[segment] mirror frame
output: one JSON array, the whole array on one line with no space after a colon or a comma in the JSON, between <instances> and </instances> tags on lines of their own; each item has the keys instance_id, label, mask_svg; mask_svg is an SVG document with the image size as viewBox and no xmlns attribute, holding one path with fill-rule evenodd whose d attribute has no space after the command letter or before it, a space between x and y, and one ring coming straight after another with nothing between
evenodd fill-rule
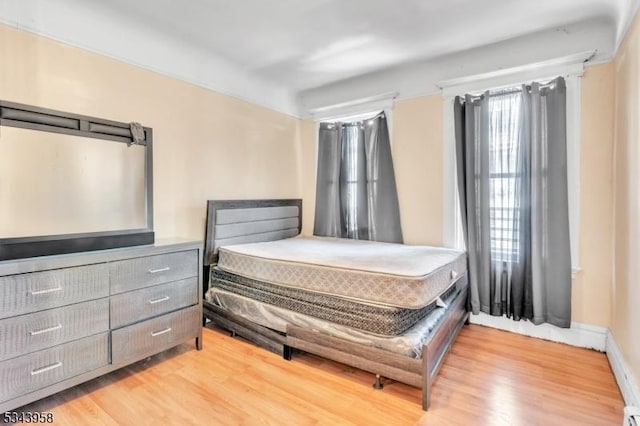
<instances>
[{"instance_id":1,"label":"mirror frame","mask_svg":"<svg viewBox=\"0 0 640 426\"><path fill-rule=\"evenodd\" d=\"M145 193L146 227L138 229L128 229L109 231L7 238L0 238L0 261L48 255L71 253L152 244L154 243L153 220L153 132L151 128L143 127L145 136L144 140L136 143L145 147ZM130 124L70 113L0 100L0 126L14 127L39 131L58 133L129 144L135 143L130 128Z\"/></svg>"}]
</instances>

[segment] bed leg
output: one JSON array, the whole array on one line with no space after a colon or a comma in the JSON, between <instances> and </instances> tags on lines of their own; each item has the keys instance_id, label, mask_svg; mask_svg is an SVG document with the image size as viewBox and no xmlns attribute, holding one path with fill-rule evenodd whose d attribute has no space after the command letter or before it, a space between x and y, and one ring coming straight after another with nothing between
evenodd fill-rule
<instances>
[{"instance_id":1,"label":"bed leg","mask_svg":"<svg viewBox=\"0 0 640 426\"><path fill-rule=\"evenodd\" d=\"M290 361L292 358L292 349L291 347L287 345L283 345L283 359Z\"/></svg>"},{"instance_id":2,"label":"bed leg","mask_svg":"<svg viewBox=\"0 0 640 426\"><path fill-rule=\"evenodd\" d=\"M467 312L466 314L466 318L464 322L464 325L469 325L470 323L470 313Z\"/></svg>"},{"instance_id":3,"label":"bed leg","mask_svg":"<svg viewBox=\"0 0 640 426\"><path fill-rule=\"evenodd\" d=\"M423 388L422 403L422 408L424 411L428 411L430 404L431 391L430 387L425 387L427 388Z\"/></svg>"},{"instance_id":4,"label":"bed leg","mask_svg":"<svg viewBox=\"0 0 640 426\"><path fill-rule=\"evenodd\" d=\"M383 384L381 380L381 376L378 374L376 374L376 378L374 384L373 383L373 388L378 390L383 388Z\"/></svg>"},{"instance_id":5,"label":"bed leg","mask_svg":"<svg viewBox=\"0 0 640 426\"><path fill-rule=\"evenodd\" d=\"M430 404L432 381L431 373L429 370L429 348L425 345L422 350L422 408L424 411L428 411Z\"/></svg>"},{"instance_id":6,"label":"bed leg","mask_svg":"<svg viewBox=\"0 0 640 426\"><path fill-rule=\"evenodd\" d=\"M233 331L230 331L230 337L234 337L233 338L237 336L235 335L237 335L235 331L231 330Z\"/></svg>"}]
</instances>

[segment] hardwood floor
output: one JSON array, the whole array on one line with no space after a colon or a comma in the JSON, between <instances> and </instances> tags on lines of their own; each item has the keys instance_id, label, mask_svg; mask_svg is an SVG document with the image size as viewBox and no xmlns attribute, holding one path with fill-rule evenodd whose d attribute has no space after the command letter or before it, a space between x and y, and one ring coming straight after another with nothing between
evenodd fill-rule
<instances>
[{"instance_id":1,"label":"hardwood floor","mask_svg":"<svg viewBox=\"0 0 640 426\"><path fill-rule=\"evenodd\" d=\"M270 424L277 425L413 425L617 425L622 423L623 402L604 354L526 337L472 324L463 328L435 382L431 409L424 413L420 407L421 390L387 380L382 391L372 389L373 375L307 354L296 353L289 363L278 356L218 329L204 329L204 351L196 351L193 344L184 345L142 362L24 407L16 411L49 411L54 413L56 425L188 425L237 425Z\"/></svg>"}]
</instances>

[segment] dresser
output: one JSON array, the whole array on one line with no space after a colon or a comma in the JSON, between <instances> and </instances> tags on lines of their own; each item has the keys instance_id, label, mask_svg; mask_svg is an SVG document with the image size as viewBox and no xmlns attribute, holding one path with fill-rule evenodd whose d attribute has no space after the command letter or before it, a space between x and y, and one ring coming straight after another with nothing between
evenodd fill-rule
<instances>
[{"instance_id":1,"label":"dresser","mask_svg":"<svg viewBox=\"0 0 640 426\"><path fill-rule=\"evenodd\" d=\"M168 240L151 245L0 262L0 413L8 411L153 355L194 338L196 349L202 349L202 246L200 242Z\"/></svg>"}]
</instances>

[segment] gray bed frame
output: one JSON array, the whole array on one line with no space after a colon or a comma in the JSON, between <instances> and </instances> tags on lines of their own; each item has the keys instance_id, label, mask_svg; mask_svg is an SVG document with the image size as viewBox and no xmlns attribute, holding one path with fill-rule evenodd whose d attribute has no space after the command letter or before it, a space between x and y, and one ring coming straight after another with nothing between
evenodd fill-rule
<instances>
[{"instance_id":1,"label":"gray bed frame","mask_svg":"<svg viewBox=\"0 0 640 426\"><path fill-rule=\"evenodd\" d=\"M285 334L257 324L205 300L203 306L204 320L209 319L215 324L260 346L281 355L289 361L292 356L292 349L304 351L376 374L375 388L381 388L380 376L385 377L422 389L422 409L429 409L432 385L445 357L463 325L468 322L469 314L466 309L467 291L466 286L453 301L446 314L431 333L423 346L421 359L416 359L291 325L287 326ZM275 240L295 236L301 232L302 202L299 198L283 200L208 200L206 235L204 257L205 277L210 277L210 268L217 264L217 248L226 244ZM208 283L208 278L203 281Z\"/></svg>"}]
</instances>

